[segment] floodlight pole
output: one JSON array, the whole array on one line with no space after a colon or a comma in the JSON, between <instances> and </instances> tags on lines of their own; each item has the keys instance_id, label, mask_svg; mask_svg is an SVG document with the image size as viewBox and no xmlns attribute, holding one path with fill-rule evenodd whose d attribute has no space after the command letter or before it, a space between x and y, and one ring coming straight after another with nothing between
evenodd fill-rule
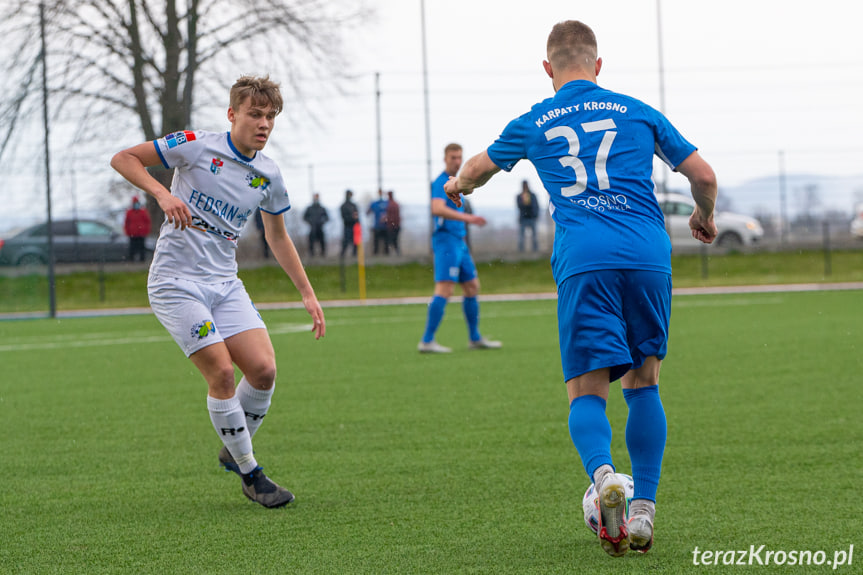
<instances>
[{"instance_id":1,"label":"floodlight pole","mask_svg":"<svg viewBox=\"0 0 863 575\"><path fill-rule=\"evenodd\" d=\"M786 194L786 183L785 160L785 155L783 150L779 150L779 182L780 204L780 219L779 224L780 240L780 244L784 246L787 238L787 231L786 227L787 223Z\"/></svg>"},{"instance_id":2,"label":"floodlight pole","mask_svg":"<svg viewBox=\"0 0 863 575\"><path fill-rule=\"evenodd\" d=\"M426 144L426 180L428 188L428 197L430 203L431 201L431 188L432 180L430 126L429 95L428 84L427 50L426 39L425 4L424 0L420 0L421 14L422 61L423 79L424 111ZM434 219L429 208L429 239L432 235L434 230ZM429 249L431 249L431 242L429 242Z\"/></svg>"},{"instance_id":3,"label":"floodlight pole","mask_svg":"<svg viewBox=\"0 0 863 575\"><path fill-rule=\"evenodd\" d=\"M382 172L382 156L381 149L382 143L381 120L381 116L380 105L381 101L380 78L380 72L375 72L375 96L376 118L376 137L377 169L377 187L379 191L383 191Z\"/></svg>"},{"instance_id":4,"label":"floodlight pole","mask_svg":"<svg viewBox=\"0 0 863 575\"><path fill-rule=\"evenodd\" d=\"M660 111L664 116L666 113L665 88L664 75L665 71L664 66L663 38L662 29L661 6L661 0L657 0L656 6L657 14L657 27L659 71L659 95ZM663 194L668 192L667 186L668 174L667 167L663 161L661 171L661 186Z\"/></svg>"},{"instance_id":5,"label":"floodlight pole","mask_svg":"<svg viewBox=\"0 0 863 575\"><path fill-rule=\"evenodd\" d=\"M50 159L49 132L48 105L46 42L45 25L45 11L44 0L39 4L40 18L41 53L42 73L43 118L44 128L44 151L47 215L48 260L49 313L51 318L56 318L56 287L54 263L55 258L54 251L52 215L51 186Z\"/></svg>"}]
</instances>

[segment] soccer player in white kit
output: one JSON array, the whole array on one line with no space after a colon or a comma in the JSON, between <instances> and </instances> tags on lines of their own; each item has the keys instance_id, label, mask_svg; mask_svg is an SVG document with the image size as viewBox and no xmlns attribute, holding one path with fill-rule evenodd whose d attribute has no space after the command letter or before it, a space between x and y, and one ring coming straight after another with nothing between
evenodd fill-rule
<instances>
[{"instance_id":1,"label":"soccer player in white kit","mask_svg":"<svg viewBox=\"0 0 863 575\"><path fill-rule=\"evenodd\" d=\"M229 132L180 131L124 150L113 156L111 164L124 178L156 199L165 214L148 279L149 300L154 313L205 378L208 385L207 407L213 425L223 444L218 457L221 465L241 476L243 493L251 500L271 509L291 503L295 495L266 477L253 455L252 438L270 407L276 376L275 354L266 327L237 275L236 248L240 232L257 207L261 207L266 237L273 254L301 294L304 306L314 321L312 329L316 340L325 335L325 317L287 230L282 214L291 207L284 181L276 164L262 152L284 103L277 84L265 78L243 76L231 87L227 116L232 128ZM175 172L170 191L149 174L146 168L161 164ZM236 385L234 363L244 375Z\"/></svg>"}]
</instances>

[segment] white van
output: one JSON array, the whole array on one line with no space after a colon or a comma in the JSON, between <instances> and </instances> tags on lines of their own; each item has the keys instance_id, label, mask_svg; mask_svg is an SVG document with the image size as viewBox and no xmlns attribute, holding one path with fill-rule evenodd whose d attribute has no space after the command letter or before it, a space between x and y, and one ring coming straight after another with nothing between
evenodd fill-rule
<instances>
[{"instance_id":1,"label":"white van","mask_svg":"<svg viewBox=\"0 0 863 575\"><path fill-rule=\"evenodd\" d=\"M860 239L863 239L863 203L855 205L855 216L851 223L850 230L853 236Z\"/></svg>"},{"instance_id":2,"label":"white van","mask_svg":"<svg viewBox=\"0 0 863 575\"><path fill-rule=\"evenodd\" d=\"M693 238L689 226L689 219L695 207L695 203L691 196L677 193L657 193L656 196L665 217L666 227L673 246L697 246L702 243ZM723 248L736 249L757 245L765 234L759 222L753 218L744 215L717 211L713 216L718 229L718 235L713 244Z\"/></svg>"}]
</instances>

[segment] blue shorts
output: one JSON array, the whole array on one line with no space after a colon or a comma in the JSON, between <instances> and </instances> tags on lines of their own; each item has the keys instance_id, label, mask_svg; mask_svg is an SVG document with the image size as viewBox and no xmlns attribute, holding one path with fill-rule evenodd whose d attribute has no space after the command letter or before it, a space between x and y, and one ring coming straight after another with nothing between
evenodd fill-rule
<instances>
[{"instance_id":1,"label":"blue shorts","mask_svg":"<svg viewBox=\"0 0 863 575\"><path fill-rule=\"evenodd\" d=\"M610 368L610 381L616 381L629 370L641 367L647 357L655 356L663 360L667 351L668 329L670 318L671 288L671 275L661 272L638 270L600 270L574 275L564 280L558 288L558 315L560 350L565 381L597 369Z\"/></svg>"},{"instance_id":2,"label":"blue shorts","mask_svg":"<svg viewBox=\"0 0 863 575\"><path fill-rule=\"evenodd\" d=\"M462 283L469 281L477 277L477 269L464 239L444 232L437 232L432 235L432 244L434 256L434 276L435 282L448 281Z\"/></svg>"}]
</instances>

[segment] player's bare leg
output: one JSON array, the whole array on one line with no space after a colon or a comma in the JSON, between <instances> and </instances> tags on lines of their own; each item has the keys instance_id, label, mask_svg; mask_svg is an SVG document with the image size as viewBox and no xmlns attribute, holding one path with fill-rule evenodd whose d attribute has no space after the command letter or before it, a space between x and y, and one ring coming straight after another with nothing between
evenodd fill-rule
<instances>
[{"instance_id":1,"label":"player's bare leg","mask_svg":"<svg viewBox=\"0 0 863 575\"><path fill-rule=\"evenodd\" d=\"M295 495L270 480L264 473L254 457L248 420L248 412L243 407L234 385L234 361L241 369L245 367L252 375L253 384L267 389L259 390L248 382L253 394L256 389L265 394L267 407L273 388L275 373L274 353L266 331L261 328L244 332L193 354L191 358L207 380L210 391L208 402L212 421L224 444L218 459L228 469L236 472L242 476L242 491L247 498L269 508L280 507L293 501Z\"/></svg>"},{"instance_id":2,"label":"player's bare leg","mask_svg":"<svg viewBox=\"0 0 863 575\"><path fill-rule=\"evenodd\" d=\"M257 465L252 452L251 436L248 432L244 413L235 392L235 380L234 365L227 346L223 341L204 348L192 354L190 359L203 375L208 385L208 393L207 402L211 420L223 444L223 450L230 462L231 470L241 475L254 469Z\"/></svg>"}]
</instances>

